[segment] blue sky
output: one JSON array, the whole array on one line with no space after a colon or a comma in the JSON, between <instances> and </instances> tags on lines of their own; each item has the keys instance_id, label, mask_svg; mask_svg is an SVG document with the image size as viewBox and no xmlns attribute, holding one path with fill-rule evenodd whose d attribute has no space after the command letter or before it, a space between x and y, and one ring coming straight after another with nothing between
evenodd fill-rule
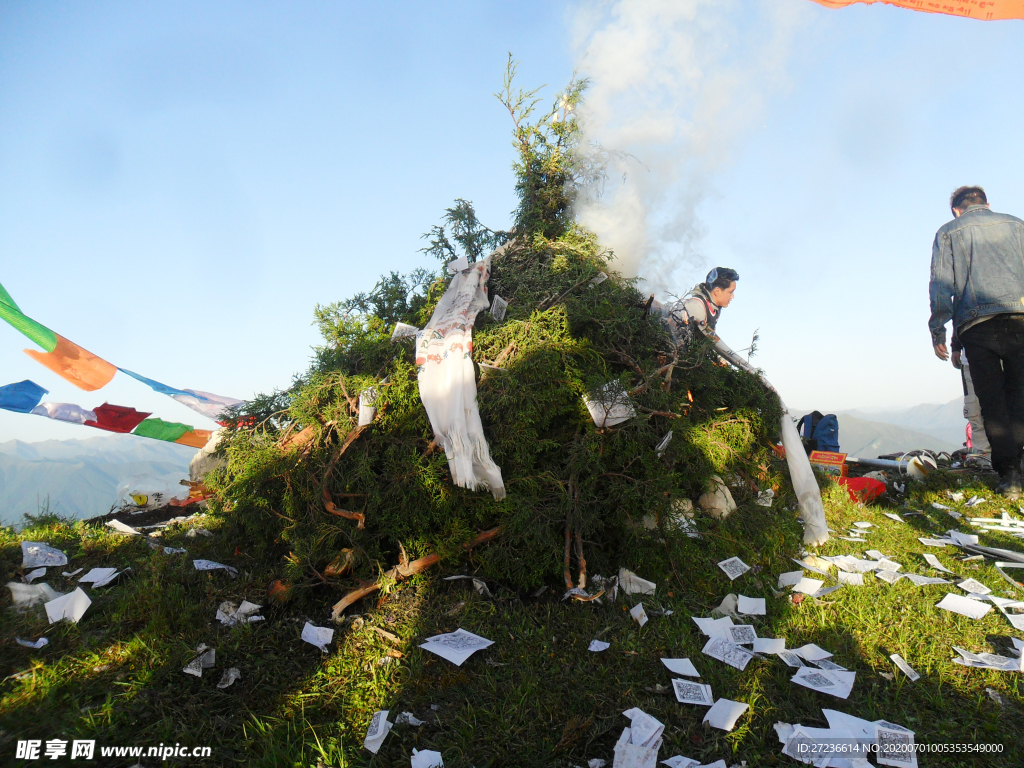
<instances>
[{"instance_id":1,"label":"blue sky","mask_svg":"<svg viewBox=\"0 0 1024 768\"><path fill-rule=\"evenodd\" d=\"M310 359L313 308L370 287L382 272L426 265L420 238L457 196L471 199L490 227L505 227L514 204L509 118L494 98L509 50L519 59L522 85L549 84L550 97L586 59L573 31L582 6L561 3L187 3L4 3L0 15L0 279L26 313L115 364L170 384L242 398L288 384ZM779 77L727 146L728 160L703 181L697 256L672 274L683 292L714 263L736 267L742 275L736 300L721 322L720 332L735 347L745 347L755 327L761 332L758 362L790 404L827 409L940 403L960 395L959 375L932 357L926 325L928 263L933 232L948 219L947 194L961 183L983 183L996 209L1024 216L1019 139L1024 107L1024 22L982 23L879 6L828 10L804 0L781 0L796 19ZM94 406L105 400L208 428L204 418L129 379L90 394L74 389L21 353L28 341L6 326L0 328L0 384L31 378L50 390L48 399ZM91 437L95 431L0 411L0 440Z\"/></svg>"}]
</instances>

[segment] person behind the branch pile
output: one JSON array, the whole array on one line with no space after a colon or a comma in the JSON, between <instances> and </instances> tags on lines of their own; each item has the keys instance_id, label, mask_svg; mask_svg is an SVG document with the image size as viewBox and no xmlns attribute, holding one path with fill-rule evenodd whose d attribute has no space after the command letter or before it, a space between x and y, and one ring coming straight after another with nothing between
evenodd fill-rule
<instances>
[{"instance_id":1,"label":"person behind the branch pile","mask_svg":"<svg viewBox=\"0 0 1024 768\"><path fill-rule=\"evenodd\" d=\"M966 446L969 456L976 457L971 461L976 461L980 458L985 464L990 464L991 458L991 447L984 429L980 406L976 394L968 358L963 351L963 346L954 331L951 342L951 353L952 365L961 372L964 395L963 417L968 421Z\"/></svg>"},{"instance_id":2,"label":"person behind the branch pile","mask_svg":"<svg viewBox=\"0 0 1024 768\"><path fill-rule=\"evenodd\" d=\"M945 324L952 319L955 334L970 359L972 379L981 409L984 430L992 447L992 466L1002 479L996 491L1013 501L1021 497L1021 460L1024 455L1024 220L991 211L983 188L972 185L956 189L949 200L954 219L938 229L933 244L929 289L931 312L929 324L934 352L941 361L949 360Z\"/></svg>"},{"instance_id":3,"label":"person behind the branch pile","mask_svg":"<svg viewBox=\"0 0 1024 768\"><path fill-rule=\"evenodd\" d=\"M739 273L730 268L716 267L709 272L705 281L696 285L685 298L672 309L671 316L674 321L698 329L713 341L717 341L716 326L722 310L730 304L734 296L739 277Z\"/></svg>"}]
</instances>

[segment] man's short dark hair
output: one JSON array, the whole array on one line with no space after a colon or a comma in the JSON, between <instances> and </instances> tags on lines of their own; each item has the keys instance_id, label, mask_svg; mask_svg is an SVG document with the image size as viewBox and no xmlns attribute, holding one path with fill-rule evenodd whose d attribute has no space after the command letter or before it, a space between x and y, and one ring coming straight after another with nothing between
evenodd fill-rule
<instances>
[{"instance_id":1,"label":"man's short dark hair","mask_svg":"<svg viewBox=\"0 0 1024 768\"><path fill-rule=\"evenodd\" d=\"M722 267L717 267L709 272L705 281L709 291L718 288L726 290L735 282L739 280L739 276L738 272L730 268Z\"/></svg>"},{"instance_id":2,"label":"man's short dark hair","mask_svg":"<svg viewBox=\"0 0 1024 768\"><path fill-rule=\"evenodd\" d=\"M971 205L975 205L979 204L984 205L988 203L986 194L983 188L979 186L961 186L953 192L950 198L950 207L955 209L962 210Z\"/></svg>"}]
</instances>

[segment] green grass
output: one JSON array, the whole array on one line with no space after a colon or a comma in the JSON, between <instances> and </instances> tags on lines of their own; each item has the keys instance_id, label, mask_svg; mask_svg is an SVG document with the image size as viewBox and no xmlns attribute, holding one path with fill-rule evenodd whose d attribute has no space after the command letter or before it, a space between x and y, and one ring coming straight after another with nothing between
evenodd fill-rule
<instances>
[{"instance_id":1,"label":"green grass","mask_svg":"<svg viewBox=\"0 0 1024 768\"><path fill-rule=\"evenodd\" d=\"M157 553L140 541L45 517L23 532L0 532L0 567L9 581L20 567L20 539L42 540L66 550L74 567L131 566L132 575L91 593L94 604L79 625L47 625L42 612L15 613L5 589L0 612L0 678L30 669L31 673L0 684L0 764L31 765L13 758L18 739L85 738L107 745L189 744L213 747L207 765L296 766L407 766L412 747L439 749L447 766L580 766L594 756L612 760L612 746L627 723L621 712L635 705L667 724L661 759L680 753L705 762L746 760L749 766L797 765L783 755L772 725L779 721L823 727L822 707L900 723L916 731L918 743L999 743L1002 755L919 755L920 766L1020 766L1023 722L1020 675L969 669L951 663L953 643L975 651L999 651L1013 629L996 610L978 622L933 608L953 584L917 588L904 579L891 586L867 575L865 587L845 587L820 601L808 599L797 605L773 593L779 573L795 569L801 529L793 511L757 507L745 493L739 511L722 523L699 518L704 538L667 541L671 572L638 574L659 583L656 597L643 600L675 611L638 628L625 611L635 600L600 605L562 603L558 584L536 599L489 582L496 599L480 597L463 581L443 582L436 573L401 584L385 597L372 597L350 609L326 656L298 638L306 619L323 626L338 593L325 585L281 606L266 603L265 587L285 564L257 561L230 518L207 516L197 523L215 532L215 538L186 538L181 527L166 532L161 543L188 548L188 556ZM908 488L909 504L926 514L899 524L883 516L888 507L850 504L840 488L825 493L830 526L839 533L856 520L873 522L866 545L833 539L818 553L860 555L872 547L903 564L903 571L934 575L920 555L932 551L952 570L983 582L999 595L1011 596L1010 586L986 563L959 563L953 549L927 549L916 540L958 526L955 520L929 504L936 500L972 516L1016 512L976 479L963 487L991 501L970 511L944 495L957 479L944 474ZM705 616L730 591L767 598L768 616L752 619L760 636L785 637L790 648L812 641L835 654L833 660L858 673L852 694L846 702L790 683L792 670L774 657L756 659L741 672L700 654L704 641L689 616ZM705 708L676 704L661 656L690 657L715 694L751 705L731 734L702 727ZM461 627L496 641L459 668L416 647L424 638ZM370 714L378 708L412 712L428 724L395 727L375 758L361 747ZM213 620L219 602L244 598L264 604L265 622L230 630ZM198 680L181 672L199 641L217 648L217 666ZM205 557L239 567L239 578L193 570L192 557ZM756 568L731 583L714 563L734 554ZM912 684L888 660L899 652L923 677ZM227 666L239 667L243 678L225 691L214 687ZM19 647L12 639L45 636L52 642L39 652ZM985 533L981 542L1024 551L1019 540ZM60 592L74 587L56 568L46 580ZM611 642L611 649L594 655L586 649L595 636ZM1011 703L1002 707L988 698L986 687L1001 692ZM378 627L400 637L396 647L372 628Z\"/></svg>"}]
</instances>

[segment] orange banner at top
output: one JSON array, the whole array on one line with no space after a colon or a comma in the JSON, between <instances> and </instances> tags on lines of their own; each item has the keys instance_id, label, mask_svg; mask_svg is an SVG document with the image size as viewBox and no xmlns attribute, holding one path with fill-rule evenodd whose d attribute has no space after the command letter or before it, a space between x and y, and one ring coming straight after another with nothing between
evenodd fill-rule
<instances>
[{"instance_id":1,"label":"orange banner at top","mask_svg":"<svg viewBox=\"0 0 1024 768\"><path fill-rule=\"evenodd\" d=\"M813 0L826 7L837 8L844 7L858 3L871 4L878 2L918 11L951 15L982 20L1024 19L1024 0L961 0L954 2L947 0Z\"/></svg>"}]
</instances>

